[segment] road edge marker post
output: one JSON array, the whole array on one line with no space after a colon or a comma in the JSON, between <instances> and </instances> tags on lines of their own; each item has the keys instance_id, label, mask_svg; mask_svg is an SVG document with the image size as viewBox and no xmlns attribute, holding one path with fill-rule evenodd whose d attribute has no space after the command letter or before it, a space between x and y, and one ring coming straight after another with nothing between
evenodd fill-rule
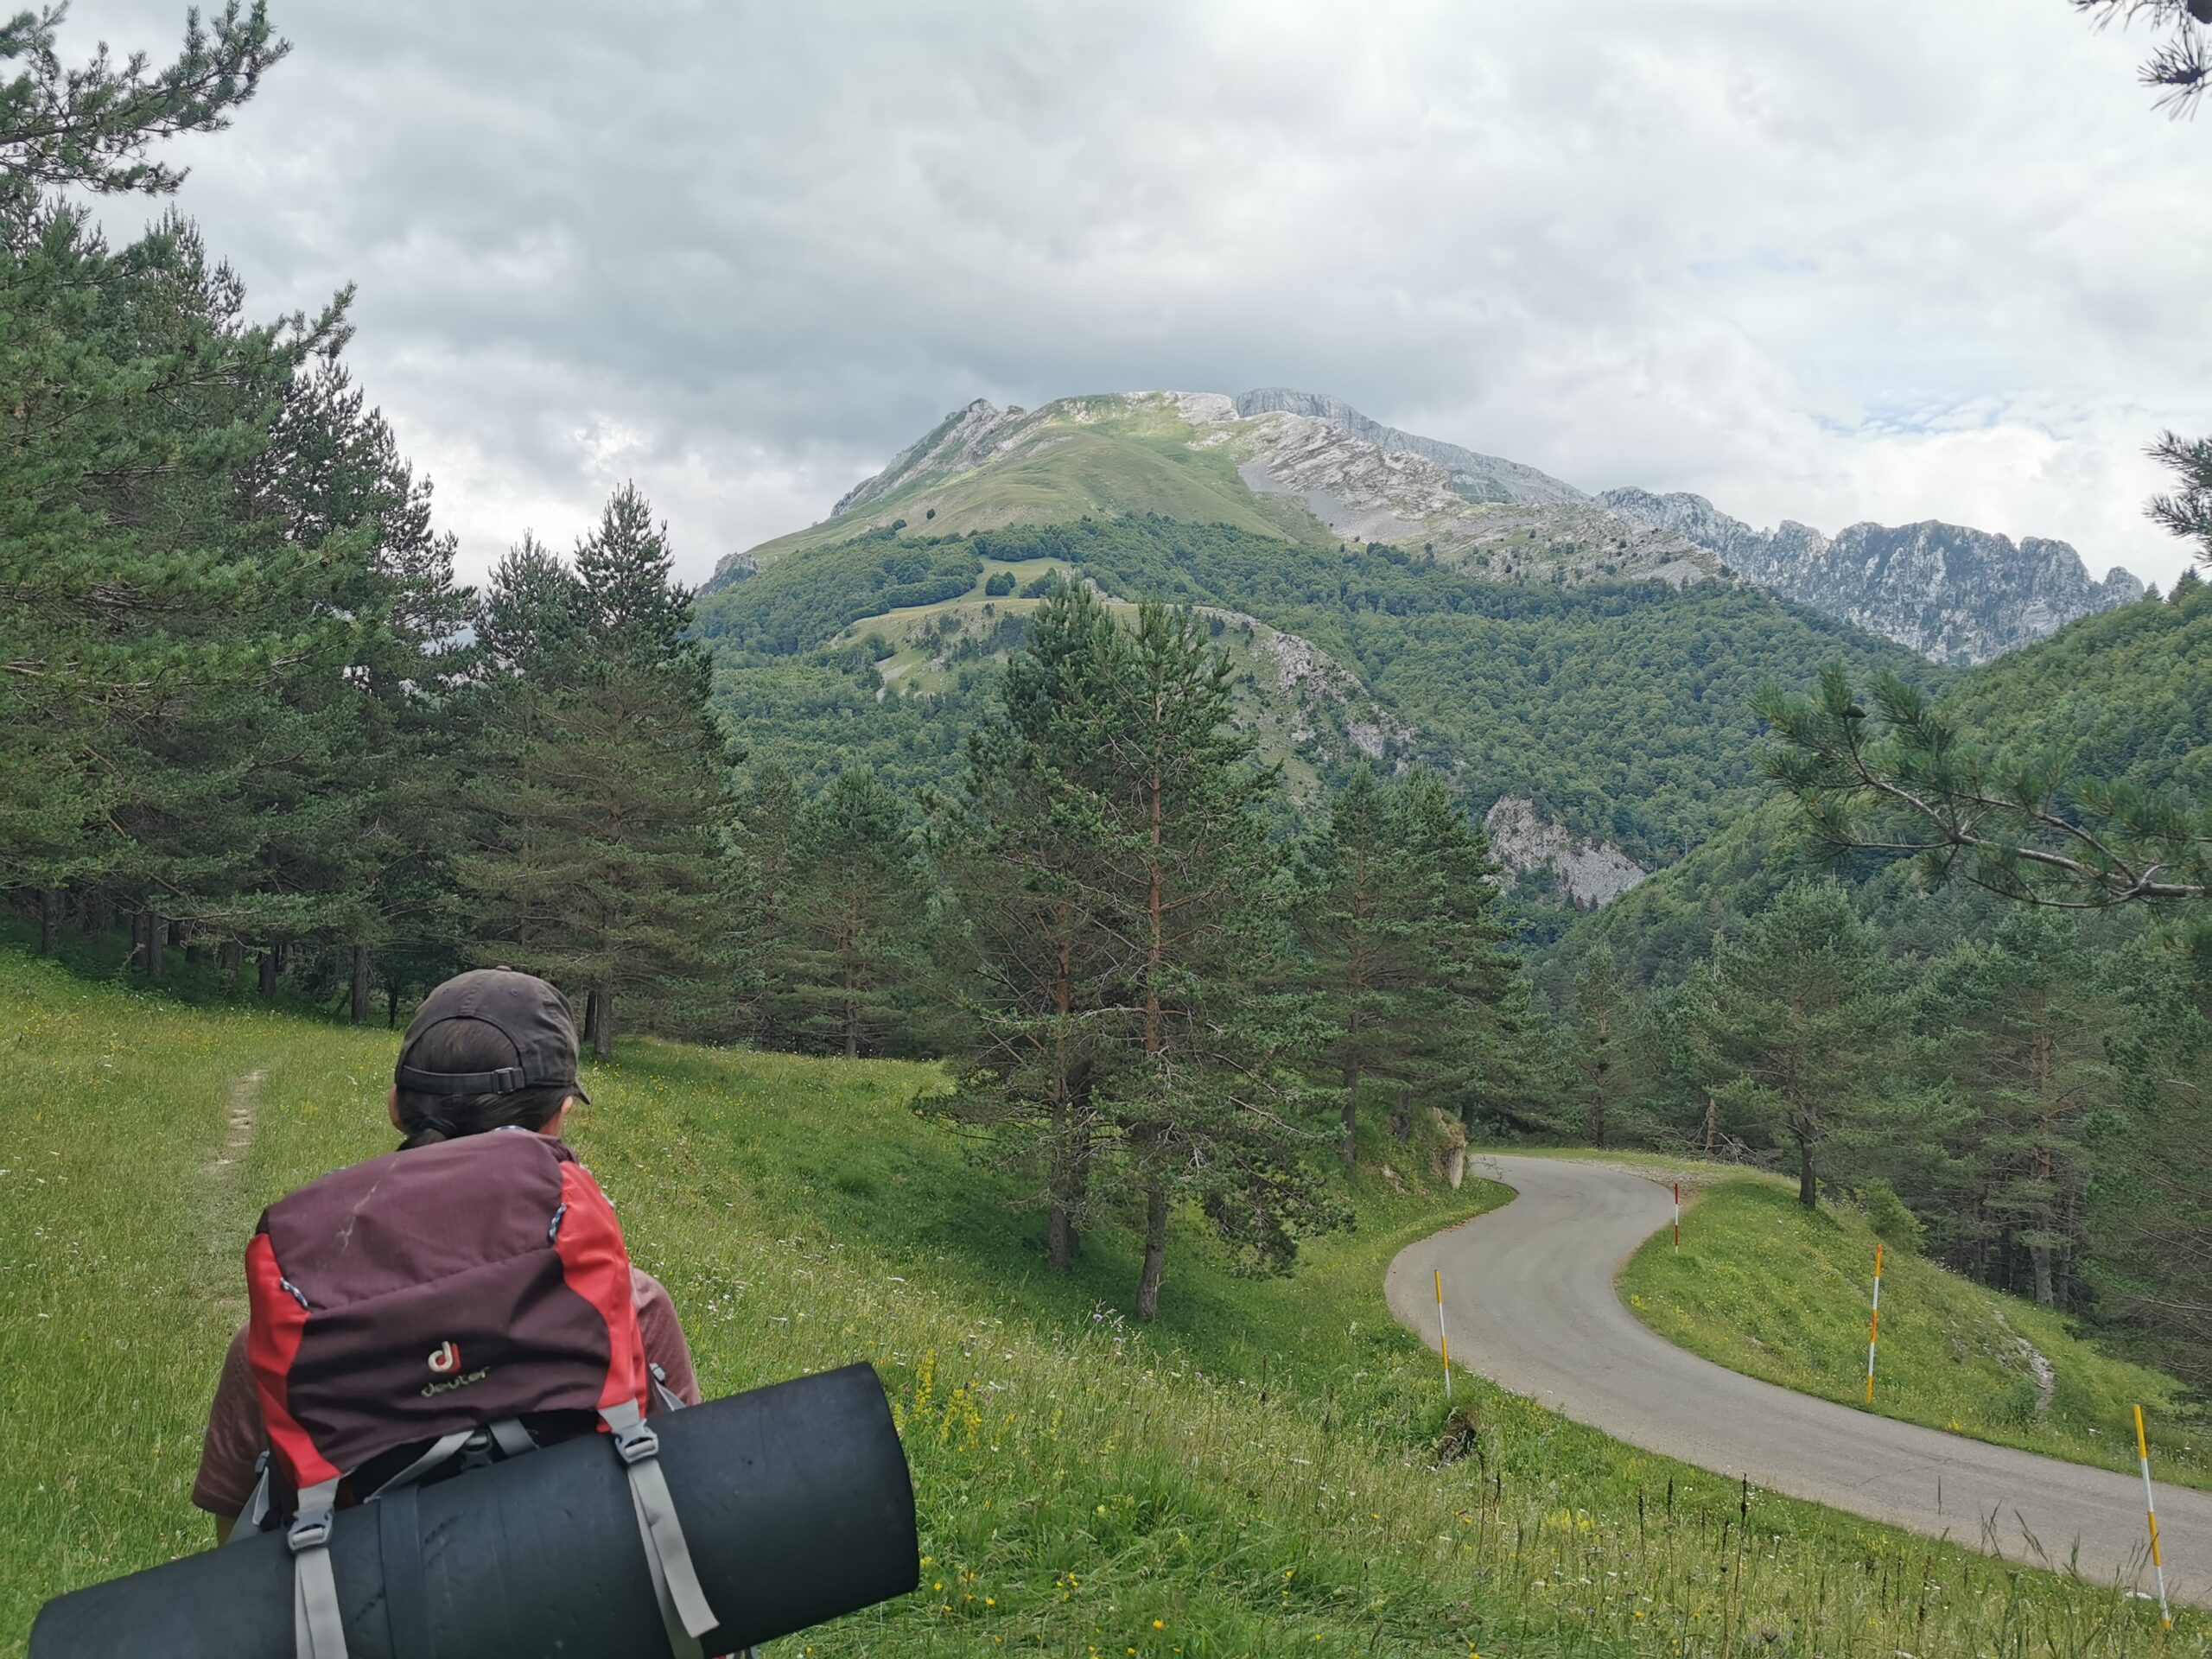
<instances>
[{"instance_id":1,"label":"road edge marker post","mask_svg":"<svg viewBox=\"0 0 2212 1659\"><path fill-rule=\"evenodd\" d=\"M1872 1319L1870 1325L1870 1338L1865 1395L1866 1403L1870 1407L1872 1402L1876 1364L1876 1351L1878 1335L1878 1319L1883 1259L1883 1243L1878 1240L1872 1292Z\"/></svg>"},{"instance_id":2,"label":"road edge marker post","mask_svg":"<svg viewBox=\"0 0 2212 1659\"><path fill-rule=\"evenodd\" d=\"M2159 1534L2156 1516L2142 1407L2139 1403L2133 1407L2134 1423L2139 1447L2139 1459L2144 1482L2151 1558L2153 1567L2164 1628L2171 1630L2172 1624L2164 1573Z\"/></svg>"},{"instance_id":3,"label":"road edge marker post","mask_svg":"<svg viewBox=\"0 0 2212 1659\"><path fill-rule=\"evenodd\" d=\"M1681 1246L1681 1183L1678 1179L1673 1183L1674 1213L1674 1248L1678 1251Z\"/></svg>"},{"instance_id":4,"label":"road edge marker post","mask_svg":"<svg viewBox=\"0 0 2212 1659\"><path fill-rule=\"evenodd\" d=\"M1440 1268L1433 1272L1440 1337L1440 1347L1444 1370L1447 1405L1451 1403L1452 1396L1452 1386L1448 1349L1448 1337L1446 1325Z\"/></svg>"}]
</instances>

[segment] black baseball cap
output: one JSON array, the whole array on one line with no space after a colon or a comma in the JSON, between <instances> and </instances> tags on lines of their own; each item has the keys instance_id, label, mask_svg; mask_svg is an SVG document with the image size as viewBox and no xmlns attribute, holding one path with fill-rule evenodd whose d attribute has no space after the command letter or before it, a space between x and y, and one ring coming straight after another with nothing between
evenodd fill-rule
<instances>
[{"instance_id":1,"label":"black baseball cap","mask_svg":"<svg viewBox=\"0 0 2212 1659\"><path fill-rule=\"evenodd\" d=\"M588 1103L589 1097L577 1081L578 1041L571 1006L556 987L536 976L508 968L467 971L443 982L425 997L404 1035L394 1075L397 1087L417 1093L446 1096L510 1093L527 1088L560 1085ZM471 1068L467 1071L427 1071L410 1063L429 1033L454 1021L462 1025L461 1049Z\"/></svg>"}]
</instances>

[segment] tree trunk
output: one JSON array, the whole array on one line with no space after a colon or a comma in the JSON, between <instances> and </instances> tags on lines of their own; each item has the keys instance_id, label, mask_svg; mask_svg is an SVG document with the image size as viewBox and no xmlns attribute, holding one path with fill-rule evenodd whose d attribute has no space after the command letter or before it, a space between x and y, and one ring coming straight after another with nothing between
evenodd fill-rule
<instances>
[{"instance_id":1,"label":"tree trunk","mask_svg":"<svg viewBox=\"0 0 2212 1659\"><path fill-rule=\"evenodd\" d=\"M351 1024L364 1025L367 1020L371 973L371 950L365 944L355 943L352 950L350 1001Z\"/></svg>"},{"instance_id":2,"label":"tree trunk","mask_svg":"<svg viewBox=\"0 0 2212 1659\"><path fill-rule=\"evenodd\" d=\"M1054 1006L1058 1020L1053 1037L1055 1065L1050 1105L1051 1152L1050 1183L1052 1198L1048 1236L1048 1265L1056 1273L1070 1272L1076 1242L1073 1198L1078 1196L1082 1176L1081 1156L1072 1134L1076 1090L1069 1086L1065 1027L1072 1006L1071 951L1064 934L1058 944L1054 978ZM1066 911L1063 906L1058 921L1065 929Z\"/></svg>"},{"instance_id":3,"label":"tree trunk","mask_svg":"<svg viewBox=\"0 0 2212 1659\"><path fill-rule=\"evenodd\" d=\"M1718 1148L1717 1111L1717 1096L1709 1090L1704 1124L1704 1152L1708 1156L1717 1155Z\"/></svg>"},{"instance_id":4,"label":"tree trunk","mask_svg":"<svg viewBox=\"0 0 2212 1659\"><path fill-rule=\"evenodd\" d=\"M160 918L148 910L141 912L146 975L149 982L161 983L165 976L164 942L166 931Z\"/></svg>"},{"instance_id":5,"label":"tree trunk","mask_svg":"<svg viewBox=\"0 0 2212 1659\"><path fill-rule=\"evenodd\" d=\"M105 894L95 892L86 901L83 908L84 929L88 935L97 936L109 931L114 925L112 905Z\"/></svg>"},{"instance_id":6,"label":"tree trunk","mask_svg":"<svg viewBox=\"0 0 2212 1659\"><path fill-rule=\"evenodd\" d=\"M1353 1074L1348 1071L1346 1089L1341 1109L1340 1156L1343 1169L1348 1176L1355 1171L1357 1158L1357 1104L1351 1081Z\"/></svg>"},{"instance_id":7,"label":"tree trunk","mask_svg":"<svg viewBox=\"0 0 2212 1659\"><path fill-rule=\"evenodd\" d=\"M171 948L182 948L186 943L185 925L181 919L170 918L167 924L167 944Z\"/></svg>"},{"instance_id":8,"label":"tree trunk","mask_svg":"<svg viewBox=\"0 0 2212 1659\"><path fill-rule=\"evenodd\" d=\"M233 980L243 966L244 956L242 944L233 939L226 939L219 945L217 954L219 970Z\"/></svg>"},{"instance_id":9,"label":"tree trunk","mask_svg":"<svg viewBox=\"0 0 2212 1659\"><path fill-rule=\"evenodd\" d=\"M2051 1251L2047 1243L2029 1245L2029 1253L2032 1268L2035 1299L2038 1305L2048 1308L2056 1306L2052 1271Z\"/></svg>"},{"instance_id":10,"label":"tree trunk","mask_svg":"<svg viewBox=\"0 0 2212 1659\"><path fill-rule=\"evenodd\" d=\"M1799 1201L1803 1207L1812 1211L1817 1207L1817 1185L1813 1145L1810 1141L1801 1137L1799 1141L1800 1153L1800 1179Z\"/></svg>"},{"instance_id":11,"label":"tree trunk","mask_svg":"<svg viewBox=\"0 0 2212 1659\"><path fill-rule=\"evenodd\" d=\"M397 985L388 981L386 986L387 1008L387 1029L397 1029L397 1016L400 998Z\"/></svg>"},{"instance_id":12,"label":"tree trunk","mask_svg":"<svg viewBox=\"0 0 2212 1659\"><path fill-rule=\"evenodd\" d=\"M41 889L40 895L40 955L51 957L58 954L60 930L62 918L63 894L58 888Z\"/></svg>"},{"instance_id":13,"label":"tree trunk","mask_svg":"<svg viewBox=\"0 0 2212 1659\"><path fill-rule=\"evenodd\" d=\"M259 995L264 999L272 999L276 993L278 974L278 963L274 948L266 948L260 953L257 969L257 988Z\"/></svg>"},{"instance_id":14,"label":"tree trunk","mask_svg":"<svg viewBox=\"0 0 2212 1659\"><path fill-rule=\"evenodd\" d=\"M593 1035L593 1050L595 1058L605 1059L612 1056L612 1020L613 995L611 987L603 986L592 995L597 1012L597 1022Z\"/></svg>"},{"instance_id":15,"label":"tree trunk","mask_svg":"<svg viewBox=\"0 0 2212 1659\"><path fill-rule=\"evenodd\" d=\"M1408 1090L1401 1089L1396 1095L1389 1122L1391 1131L1395 1138L1402 1143L1409 1141L1411 1124L1411 1108Z\"/></svg>"},{"instance_id":16,"label":"tree trunk","mask_svg":"<svg viewBox=\"0 0 2212 1659\"><path fill-rule=\"evenodd\" d=\"M1141 1322L1153 1322L1158 1316L1160 1288L1163 1278L1168 1209L1166 1186L1156 1176L1148 1181L1147 1197L1147 1225L1142 1268L1136 1301L1136 1316Z\"/></svg>"}]
</instances>

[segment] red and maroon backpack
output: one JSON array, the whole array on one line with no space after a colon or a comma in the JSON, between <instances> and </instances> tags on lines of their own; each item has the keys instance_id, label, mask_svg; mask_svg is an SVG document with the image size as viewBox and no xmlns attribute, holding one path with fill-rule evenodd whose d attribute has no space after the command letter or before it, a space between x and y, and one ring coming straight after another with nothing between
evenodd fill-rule
<instances>
[{"instance_id":1,"label":"red and maroon backpack","mask_svg":"<svg viewBox=\"0 0 2212 1659\"><path fill-rule=\"evenodd\" d=\"M270 1441L271 1487L290 1498L260 1506L288 1525L296 1566L296 1627L302 1659L342 1659L344 1645L327 1543L333 1510L581 1433L604 1430L627 1468L649 1567L677 1651L698 1654L697 1637L715 1627L657 1460L658 1440L644 1421L657 1391L637 1322L626 1248L610 1203L565 1144L532 1131L502 1129L390 1154L326 1175L268 1208L247 1249L250 1363Z\"/></svg>"}]
</instances>

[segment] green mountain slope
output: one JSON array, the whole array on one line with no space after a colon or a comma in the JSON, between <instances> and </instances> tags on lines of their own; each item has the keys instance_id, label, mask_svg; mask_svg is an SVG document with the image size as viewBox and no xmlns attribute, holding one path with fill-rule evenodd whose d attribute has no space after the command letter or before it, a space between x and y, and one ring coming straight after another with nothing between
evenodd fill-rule
<instances>
[{"instance_id":1,"label":"green mountain slope","mask_svg":"<svg viewBox=\"0 0 2212 1659\"><path fill-rule=\"evenodd\" d=\"M1192 524L1218 523L1281 539L1332 540L1325 526L1287 499L1258 494L1241 478L1227 447L1194 445L1192 430L1171 399L1122 394L1062 399L1014 422L985 448L962 442L963 418L972 419L976 405L950 416L864 488L868 495L823 522L751 549L748 558L765 568L793 552L838 543L903 518L917 530L948 533L1152 512Z\"/></svg>"}]
</instances>

